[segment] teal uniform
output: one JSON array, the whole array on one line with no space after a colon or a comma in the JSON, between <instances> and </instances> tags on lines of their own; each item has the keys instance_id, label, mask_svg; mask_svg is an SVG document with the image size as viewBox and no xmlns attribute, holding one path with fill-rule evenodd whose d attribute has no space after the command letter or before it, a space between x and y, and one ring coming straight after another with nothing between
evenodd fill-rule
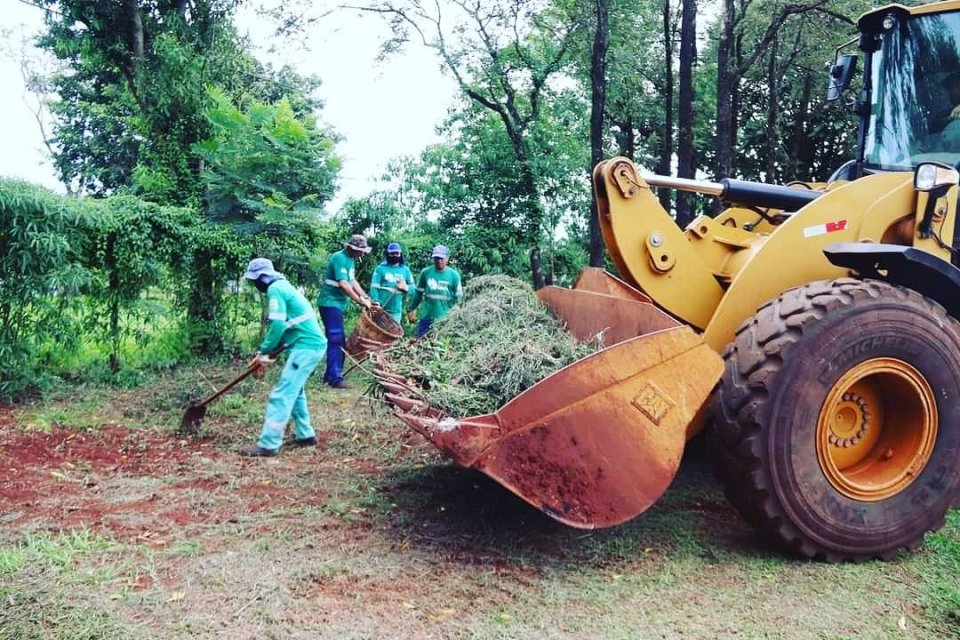
<instances>
[{"instance_id":1,"label":"teal uniform","mask_svg":"<svg viewBox=\"0 0 960 640\"><path fill-rule=\"evenodd\" d=\"M376 267L371 280L370 295L373 301L379 304L396 322L400 323L403 309L403 301L405 293L397 290L397 283L401 281L406 282L409 291L414 289L414 280L410 268L403 264L389 265L385 260Z\"/></svg>"},{"instance_id":2,"label":"teal uniform","mask_svg":"<svg viewBox=\"0 0 960 640\"><path fill-rule=\"evenodd\" d=\"M422 270L416 287L409 303L409 309L414 310L423 300L423 305L419 313L420 320L418 324L418 337L423 337L430 328L435 320L443 318L454 305L462 299L462 290L460 276L456 270L448 266L439 271L434 265Z\"/></svg>"},{"instance_id":3,"label":"teal uniform","mask_svg":"<svg viewBox=\"0 0 960 640\"><path fill-rule=\"evenodd\" d=\"M324 278L317 304L319 313L323 322L327 341L326 365L324 380L327 384L338 386L343 384L344 346L346 340L344 322L344 313L348 307L351 299L341 287L340 282L345 281L351 284L355 283L355 261L344 250L333 253L324 273Z\"/></svg>"},{"instance_id":4,"label":"teal uniform","mask_svg":"<svg viewBox=\"0 0 960 640\"><path fill-rule=\"evenodd\" d=\"M352 284L355 280L355 260L347 255L344 249L333 254L325 270L324 279L317 304L318 307L335 307L345 312L351 300L340 286L339 281L346 281Z\"/></svg>"},{"instance_id":5,"label":"teal uniform","mask_svg":"<svg viewBox=\"0 0 960 640\"><path fill-rule=\"evenodd\" d=\"M281 277L271 283L267 289L268 309L268 323L267 330L258 350L260 354L271 354L283 345L290 353L276 386L269 395L262 432L257 444L264 449L275 451L280 448L286 426L292 416L295 422L295 439L315 438L315 432L311 424L304 388L307 380L322 359L327 342L320 329L316 315L308 300L285 279Z\"/></svg>"}]
</instances>

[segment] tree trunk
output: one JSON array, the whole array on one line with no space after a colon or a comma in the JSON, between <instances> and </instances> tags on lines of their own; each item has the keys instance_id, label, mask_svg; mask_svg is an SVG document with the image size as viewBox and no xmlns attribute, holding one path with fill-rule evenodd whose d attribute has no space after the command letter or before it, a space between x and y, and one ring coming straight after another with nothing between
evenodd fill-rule
<instances>
[{"instance_id":1,"label":"tree trunk","mask_svg":"<svg viewBox=\"0 0 960 640\"><path fill-rule=\"evenodd\" d=\"M112 295L109 296L109 342L110 346L109 363L110 369L112 373L116 373L120 368L119 352L121 344L120 327L120 300L118 280L115 269L112 269L110 277L110 286Z\"/></svg>"},{"instance_id":2,"label":"tree trunk","mask_svg":"<svg viewBox=\"0 0 960 640\"><path fill-rule=\"evenodd\" d=\"M130 19L130 43L134 66L138 65L144 57L144 35L142 18L139 5L137 0L126 0L126 4Z\"/></svg>"},{"instance_id":3,"label":"tree trunk","mask_svg":"<svg viewBox=\"0 0 960 640\"><path fill-rule=\"evenodd\" d=\"M797 111L797 118L790 128L791 132L790 138L789 157L787 163L787 176L793 179L800 179L807 180L812 178L809 172L800 176L800 156L807 145L805 144L810 110L810 104L812 93L812 80L810 72L804 75L803 87ZM809 162L806 166L810 166Z\"/></svg>"},{"instance_id":4,"label":"tree trunk","mask_svg":"<svg viewBox=\"0 0 960 640\"><path fill-rule=\"evenodd\" d=\"M662 18L664 49L664 85L663 92L664 114L662 137L658 173L662 175L670 175L672 171L671 163L674 151L674 78L673 65L674 61L673 28L671 17L671 0L663 0L662 9ZM672 208L672 191L668 189L660 189L658 196L661 206L668 211Z\"/></svg>"},{"instance_id":5,"label":"tree trunk","mask_svg":"<svg viewBox=\"0 0 960 640\"><path fill-rule=\"evenodd\" d=\"M604 119L606 92L606 58L609 36L608 13L608 0L595 0L596 26L591 61L591 172L603 158ZM591 197L589 228L589 264L594 267L603 266L604 246L599 223L596 200Z\"/></svg>"},{"instance_id":6,"label":"tree trunk","mask_svg":"<svg viewBox=\"0 0 960 640\"><path fill-rule=\"evenodd\" d=\"M218 324L218 313L221 297L218 282L213 268L214 253L206 248L195 251L193 269L193 279L190 289L187 319L191 350L197 355L207 355L219 353L223 346L223 339Z\"/></svg>"},{"instance_id":7,"label":"tree trunk","mask_svg":"<svg viewBox=\"0 0 960 640\"><path fill-rule=\"evenodd\" d=\"M682 0L682 8L679 59L679 102L678 135L678 178L695 178L694 142L693 137L694 118L693 105L695 99L693 85L693 68L696 56L696 0ZM693 219L693 206L691 194L680 191L677 195L677 224L684 229Z\"/></svg>"},{"instance_id":8,"label":"tree trunk","mask_svg":"<svg viewBox=\"0 0 960 640\"><path fill-rule=\"evenodd\" d=\"M111 373L117 373L120 368L119 352L120 346L119 311L119 299L115 299L110 302L110 344L109 365Z\"/></svg>"},{"instance_id":9,"label":"tree trunk","mask_svg":"<svg viewBox=\"0 0 960 640\"><path fill-rule=\"evenodd\" d=\"M632 118L628 117L625 121L620 121L615 123L620 133L614 132L614 136L618 147L618 154L634 160L636 152L636 133Z\"/></svg>"},{"instance_id":10,"label":"tree trunk","mask_svg":"<svg viewBox=\"0 0 960 640\"><path fill-rule=\"evenodd\" d=\"M538 238L544 221L546 216L540 197L535 174L530 162L525 156L523 159L518 158L518 163L521 176L521 183L528 195L529 213L525 226L525 232L530 239L534 241Z\"/></svg>"},{"instance_id":11,"label":"tree trunk","mask_svg":"<svg viewBox=\"0 0 960 640\"><path fill-rule=\"evenodd\" d=\"M530 250L530 264L532 276L532 282L534 290L539 290L545 286L546 281L542 267L540 249L536 247Z\"/></svg>"},{"instance_id":12,"label":"tree trunk","mask_svg":"<svg viewBox=\"0 0 960 640\"><path fill-rule=\"evenodd\" d=\"M734 35L733 30L735 9L733 0L724 0L723 4L724 8L721 23L721 30L718 42L717 57L717 101L715 165L714 172L716 180L731 176L733 149L733 85L736 77L732 68L732 50Z\"/></svg>"},{"instance_id":13,"label":"tree trunk","mask_svg":"<svg viewBox=\"0 0 960 640\"><path fill-rule=\"evenodd\" d=\"M768 55L767 82L769 92L768 97L767 119L765 127L767 148L766 153L765 182L774 183L778 181L779 177L777 168L778 164L779 128L778 130L780 94L780 88L777 67L779 40L776 36L771 44Z\"/></svg>"}]
</instances>

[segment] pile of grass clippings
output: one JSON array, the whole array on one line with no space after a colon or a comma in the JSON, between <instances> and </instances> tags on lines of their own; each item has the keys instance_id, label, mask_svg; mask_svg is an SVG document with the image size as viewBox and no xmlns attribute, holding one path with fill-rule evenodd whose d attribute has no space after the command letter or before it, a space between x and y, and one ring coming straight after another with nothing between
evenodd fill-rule
<instances>
[{"instance_id":1,"label":"pile of grass clippings","mask_svg":"<svg viewBox=\"0 0 960 640\"><path fill-rule=\"evenodd\" d=\"M396 347L390 351L389 360L396 371L417 382L432 406L451 416L462 417L492 412L523 391L559 369L593 352L600 344L578 344L563 326L537 298L532 288L522 281L502 274L473 278L464 286L464 300L443 319L436 322L428 339Z\"/></svg>"}]
</instances>

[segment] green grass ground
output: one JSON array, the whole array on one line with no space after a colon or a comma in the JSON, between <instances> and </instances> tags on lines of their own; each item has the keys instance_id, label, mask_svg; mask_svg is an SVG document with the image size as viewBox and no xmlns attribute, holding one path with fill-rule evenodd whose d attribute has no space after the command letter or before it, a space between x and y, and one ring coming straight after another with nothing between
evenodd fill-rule
<instances>
[{"instance_id":1,"label":"green grass ground","mask_svg":"<svg viewBox=\"0 0 960 640\"><path fill-rule=\"evenodd\" d=\"M362 396L363 380L347 393L312 387L309 398L322 446L260 460L242 460L234 451L255 438L271 380L250 380L210 409L201 439L178 438L174 432L188 401L229 380L237 371L228 368L196 368L158 377L140 389L68 388L35 405L0 408L0 638L499 638L634 638L934 639L960 637L960 512L953 510L944 529L928 536L923 548L887 563L829 565L798 561L759 546L750 529L725 502L702 455L688 455L672 487L650 511L623 526L599 531L572 530L540 514L480 474L447 464L420 438L394 421L384 407Z\"/></svg>"}]
</instances>

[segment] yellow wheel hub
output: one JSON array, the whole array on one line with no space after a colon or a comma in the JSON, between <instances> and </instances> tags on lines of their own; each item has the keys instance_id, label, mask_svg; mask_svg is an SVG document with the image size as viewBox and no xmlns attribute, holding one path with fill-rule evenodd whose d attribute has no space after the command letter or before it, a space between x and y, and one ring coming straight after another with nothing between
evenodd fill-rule
<instances>
[{"instance_id":1,"label":"yellow wheel hub","mask_svg":"<svg viewBox=\"0 0 960 640\"><path fill-rule=\"evenodd\" d=\"M910 484L929 461L936 439L938 422L935 397L929 384L917 370L905 362L890 358L876 358L861 363L846 372L830 390L820 412L817 425L817 455L822 470L835 489L851 498L863 501L878 501L897 494Z\"/></svg>"}]
</instances>

